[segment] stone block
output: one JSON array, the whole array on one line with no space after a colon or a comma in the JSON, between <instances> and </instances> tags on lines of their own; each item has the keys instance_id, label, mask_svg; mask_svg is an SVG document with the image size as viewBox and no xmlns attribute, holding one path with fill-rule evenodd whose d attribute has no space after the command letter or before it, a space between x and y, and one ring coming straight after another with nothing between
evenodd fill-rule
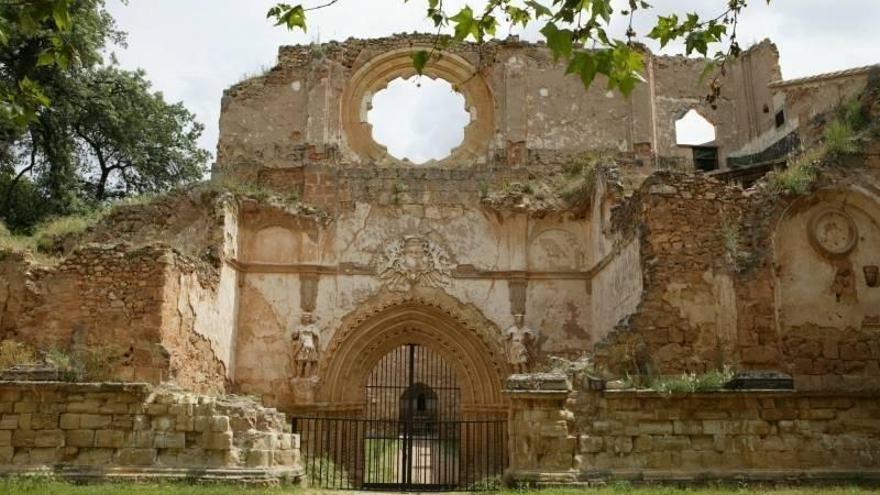
<instances>
[{"instance_id":1,"label":"stone block","mask_svg":"<svg viewBox=\"0 0 880 495\"><path fill-rule=\"evenodd\" d=\"M50 429L53 430L59 428L59 415L57 414L34 413L30 415L30 428L36 430Z\"/></svg>"},{"instance_id":2,"label":"stone block","mask_svg":"<svg viewBox=\"0 0 880 495\"><path fill-rule=\"evenodd\" d=\"M185 415L178 415L175 421L175 430L180 431L189 432L194 431L194 417Z\"/></svg>"},{"instance_id":3,"label":"stone block","mask_svg":"<svg viewBox=\"0 0 880 495\"><path fill-rule=\"evenodd\" d=\"M203 433L204 448L210 450L227 450L232 448L233 442L233 436L232 432L224 432L220 433Z\"/></svg>"},{"instance_id":4,"label":"stone block","mask_svg":"<svg viewBox=\"0 0 880 495\"><path fill-rule=\"evenodd\" d=\"M290 450L284 450L280 451L275 451L273 455L273 465L281 467L293 467L299 465L300 456L298 451Z\"/></svg>"},{"instance_id":5,"label":"stone block","mask_svg":"<svg viewBox=\"0 0 880 495\"><path fill-rule=\"evenodd\" d=\"M175 432L163 431L154 433L153 444L154 447L160 449L184 449L186 441L184 432Z\"/></svg>"},{"instance_id":6,"label":"stone block","mask_svg":"<svg viewBox=\"0 0 880 495\"><path fill-rule=\"evenodd\" d=\"M224 432L229 430L230 426L229 416L215 416L211 418L211 431L216 432Z\"/></svg>"},{"instance_id":7,"label":"stone block","mask_svg":"<svg viewBox=\"0 0 880 495\"><path fill-rule=\"evenodd\" d=\"M115 449L97 448L80 448L75 458L73 459L73 463L77 465L98 466L108 466L114 464Z\"/></svg>"},{"instance_id":8,"label":"stone block","mask_svg":"<svg viewBox=\"0 0 880 495\"><path fill-rule=\"evenodd\" d=\"M63 430L57 429L59 430L39 430L35 431L34 442L34 446L40 448L51 448L64 446L65 442L65 436Z\"/></svg>"},{"instance_id":9,"label":"stone block","mask_svg":"<svg viewBox=\"0 0 880 495\"><path fill-rule=\"evenodd\" d=\"M12 431L8 430L0 430L0 447L7 447L12 445Z\"/></svg>"},{"instance_id":10,"label":"stone block","mask_svg":"<svg viewBox=\"0 0 880 495\"><path fill-rule=\"evenodd\" d=\"M157 453L156 449L122 449L118 451L116 459L120 465L129 466L150 466L155 464Z\"/></svg>"},{"instance_id":11,"label":"stone block","mask_svg":"<svg viewBox=\"0 0 880 495\"><path fill-rule=\"evenodd\" d=\"M121 448L127 446L128 434L127 432L120 430L101 430L96 432L95 439L95 446L101 448Z\"/></svg>"},{"instance_id":12,"label":"stone block","mask_svg":"<svg viewBox=\"0 0 880 495\"><path fill-rule=\"evenodd\" d=\"M82 414L80 417L80 428L85 429L99 429L109 427L112 421L112 416L95 414Z\"/></svg>"},{"instance_id":13,"label":"stone block","mask_svg":"<svg viewBox=\"0 0 880 495\"><path fill-rule=\"evenodd\" d=\"M61 415L59 425L61 429L66 430L72 430L80 428L80 420L81 414L75 413L66 413Z\"/></svg>"},{"instance_id":14,"label":"stone block","mask_svg":"<svg viewBox=\"0 0 880 495\"><path fill-rule=\"evenodd\" d=\"M673 434L673 423L671 422L646 421L638 423L638 429L641 434L652 435L666 435Z\"/></svg>"},{"instance_id":15,"label":"stone block","mask_svg":"<svg viewBox=\"0 0 880 495\"><path fill-rule=\"evenodd\" d=\"M66 445L76 447L93 447L95 443L95 430L85 430L82 429L78 430L66 430Z\"/></svg>"},{"instance_id":16,"label":"stone block","mask_svg":"<svg viewBox=\"0 0 880 495\"><path fill-rule=\"evenodd\" d=\"M688 436L680 435L678 436L657 436L653 437L653 445L655 451L667 451L671 450L680 452L690 448L690 439Z\"/></svg>"},{"instance_id":17,"label":"stone block","mask_svg":"<svg viewBox=\"0 0 880 495\"><path fill-rule=\"evenodd\" d=\"M683 421L678 420L673 422L673 432L677 435L700 435L703 431L703 426L702 421L687 420Z\"/></svg>"},{"instance_id":18,"label":"stone block","mask_svg":"<svg viewBox=\"0 0 880 495\"><path fill-rule=\"evenodd\" d=\"M0 418L0 430L16 430L19 426L19 416L14 414L3 414L2 418Z\"/></svg>"},{"instance_id":19,"label":"stone block","mask_svg":"<svg viewBox=\"0 0 880 495\"><path fill-rule=\"evenodd\" d=\"M45 447L41 448L33 448L28 451L29 461L28 463L34 465L46 465L58 463L63 459L64 453L64 449L56 447Z\"/></svg>"},{"instance_id":20,"label":"stone block","mask_svg":"<svg viewBox=\"0 0 880 495\"><path fill-rule=\"evenodd\" d=\"M205 432L210 431L211 418L208 416L201 415L193 417L193 430L197 432Z\"/></svg>"},{"instance_id":21,"label":"stone block","mask_svg":"<svg viewBox=\"0 0 880 495\"><path fill-rule=\"evenodd\" d=\"M14 447L8 446L2 446L0 449L0 464L8 464L12 464L15 451Z\"/></svg>"},{"instance_id":22,"label":"stone block","mask_svg":"<svg viewBox=\"0 0 880 495\"><path fill-rule=\"evenodd\" d=\"M154 432L149 430L139 430L134 432L132 437L133 447L140 448L149 448L153 446L154 440Z\"/></svg>"},{"instance_id":23,"label":"stone block","mask_svg":"<svg viewBox=\"0 0 880 495\"><path fill-rule=\"evenodd\" d=\"M268 450L261 450L253 449L248 451L245 463L246 467L266 467L270 466L273 458L273 452Z\"/></svg>"}]
</instances>

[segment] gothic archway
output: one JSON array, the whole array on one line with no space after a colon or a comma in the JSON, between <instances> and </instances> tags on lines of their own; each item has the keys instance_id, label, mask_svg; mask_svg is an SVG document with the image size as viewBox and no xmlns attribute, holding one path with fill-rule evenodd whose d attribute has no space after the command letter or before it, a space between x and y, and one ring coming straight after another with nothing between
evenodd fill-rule
<instances>
[{"instance_id":1,"label":"gothic archway","mask_svg":"<svg viewBox=\"0 0 880 495\"><path fill-rule=\"evenodd\" d=\"M461 389L461 412L465 416L504 411L504 402L501 392L503 379L508 374L499 329L473 306L464 304L439 289L429 288L418 288L405 293L385 292L362 304L360 308L344 318L328 347L319 372L320 384L316 398L317 406L324 410L355 413L363 410L363 387L367 376L382 357L402 345L411 344L423 346L438 354L455 369Z\"/></svg>"}]
</instances>

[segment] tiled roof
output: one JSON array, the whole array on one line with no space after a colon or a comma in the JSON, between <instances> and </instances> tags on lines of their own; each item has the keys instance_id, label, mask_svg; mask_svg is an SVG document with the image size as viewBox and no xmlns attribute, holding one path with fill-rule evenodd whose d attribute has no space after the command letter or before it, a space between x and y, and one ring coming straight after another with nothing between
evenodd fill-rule
<instances>
[{"instance_id":1,"label":"tiled roof","mask_svg":"<svg viewBox=\"0 0 880 495\"><path fill-rule=\"evenodd\" d=\"M831 72L787 80L781 80L770 83L770 88L775 88L817 82L866 74L872 70L880 70L880 64L871 65L852 68L839 71Z\"/></svg>"}]
</instances>

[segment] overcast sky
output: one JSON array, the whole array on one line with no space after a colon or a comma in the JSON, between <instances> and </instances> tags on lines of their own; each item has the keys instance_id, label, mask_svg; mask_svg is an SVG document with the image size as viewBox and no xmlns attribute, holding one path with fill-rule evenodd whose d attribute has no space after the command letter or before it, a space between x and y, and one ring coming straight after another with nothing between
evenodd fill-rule
<instances>
[{"instance_id":1,"label":"overcast sky","mask_svg":"<svg viewBox=\"0 0 880 495\"><path fill-rule=\"evenodd\" d=\"M310 13L308 34L271 27L264 14L275 0L130 0L126 6L121 0L107 0L107 5L122 30L128 33L128 47L113 49L123 67L145 69L157 90L161 90L169 101L182 101L207 126L201 145L213 152L216 148L221 91L246 75L273 65L279 45L344 39L351 37L378 37L400 32L429 31L432 24L424 20L424 0L341 0L331 8ZM744 46L769 36L780 49L783 77L790 78L880 62L880 30L876 27L880 14L880 0L773 0L768 7L764 0L752 0L740 25L739 38ZM461 139L459 125L451 132L438 132L436 122L455 122L462 115L456 111L430 112L448 107L449 89L440 87L431 93L425 83L418 90L430 95L417 112L386 112L387 116L374 115L373 125L386 126L387 139L400 150L418 150L420 137L430 136L431 145L419 157L446 154ZM706 14L719 12L727 0L652 0L655 9L636 19L639 34L647 31L658 12L697 10ZM483 0L445 0L448 9L452 12L465 3L475 6L483 4ZM531 26L524 31L519 29L513 32L533 42L539 38L536 27ZM305 0L305 5L314 5L325 0ZM404 92L417 93L412 83ZM415 121L419 116L427 116L430 120ZM668 47L664 52L674 52L677 47ZM390 99L397 100L403 97L397 94Z\"/></svg>"}]
</instances>

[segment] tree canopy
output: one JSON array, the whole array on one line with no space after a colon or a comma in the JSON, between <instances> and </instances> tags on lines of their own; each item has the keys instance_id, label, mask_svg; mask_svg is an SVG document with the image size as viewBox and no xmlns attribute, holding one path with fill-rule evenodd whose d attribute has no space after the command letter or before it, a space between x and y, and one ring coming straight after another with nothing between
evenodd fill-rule
<instances>
[{"instance_id":1,"label":"tree canopy","mask_svg":"<svg viewBox=\"0 0 880 495\"><path fill-rule=\"evenodd\" d=\"M161 93L153 91L143 71L125 71L101 56L109 45L124 43L124 37L100 0L11 0L0 5L0 217L13 230L27 230L48 217L76 213L96 207L104 200L148 192L158 192L202 177L209 154L196 145L204 127L180 104L168 104Z\"/></svg>"}]
</instances>

